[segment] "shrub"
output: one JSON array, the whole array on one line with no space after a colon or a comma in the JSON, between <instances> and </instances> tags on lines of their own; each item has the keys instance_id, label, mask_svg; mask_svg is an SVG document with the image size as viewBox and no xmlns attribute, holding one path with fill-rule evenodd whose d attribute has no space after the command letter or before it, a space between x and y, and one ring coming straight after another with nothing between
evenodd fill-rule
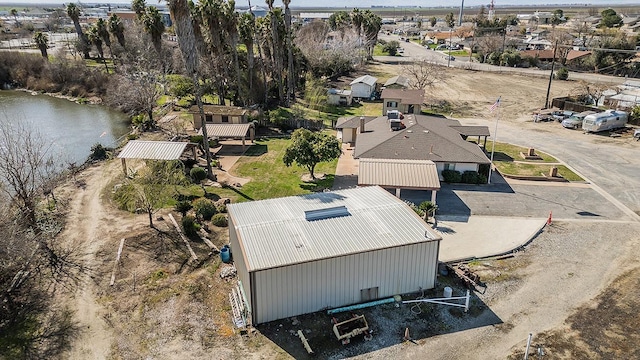
<instances>
[{"instance_id":1,"label":"shrub","mask_svg":"<svg viewBox=\"0 0 640 360\"><path fill-rule=\"evenodd\" d=\"M195 209L197 216L205 220L210 220L217 212L215 202L209 199L205 198L199 198L193 202L193 208Z\"/></svg>"},{"instance_id":2,"label":"shrub","mask_svg":"<svg viewBox=\"0 0 640 360\"><path fill-rule=\"evenodd\" d=\"M478 182L478 173L474 171L466 171L462 174L461 179L462 183L472 184L477 184Z\"/></svg>"},{"instance_id":3,"label":"shrub","mask_svg":"<svg viewBox=\"0 0 640 360\"><path fill-rule=\"evenodd\" d=\"M487 184L487 177L485 175L479 174L477 180L477 184Z\"/></svg>"},{"instance_id":4,"label":"shrub","mask_svg":"<svg viewBox=\"0 0 640 360\"><path fill-rule=\"evenodd\" d=\"M226 204L218 204L216 207L218 213L225 213L227 212L227 208Z\"/></svg>"},{"instance_id":5,"label":"shrub","mask_svg":"<svg viewBox=\"0 0 640 360\"><path fill-rule=\"evenodd\" d=\"M565 67L561 68L554 74L555 79L560 80L568 80L569 74L569 72Z\"/></svg>"},{"instance_id":6,"label":"shrub","mask_svg":"<svg viewBox=\"0 0 640 360\"><path fill-rule=\"evenodd\" d=\"M219 227L226 227L228 226L228 222L227 217L225 214L219 213L217 214L215 214L211 219L212 224Z\"/></svg>"},{"instance_id":7,"label":"shrub","mask_svg":"<svg viewBox=\"0 0 640 360\"><path fill-rule=\"evenodd\" d=\"M181 75L167 75L166 77L169 83L169 90L172 95L176 97L184 97L193 93L194 84L192 79Z\"/></svg>"},{"instance_id":8,"label":"shrub","mask_svg":"<svg viewBox=\"0 0 640 360\"><path fill-rule=\"evenodd\" d=\"M188 236L193 236L197 234L197 233L200 229L200 224L197 223L195 217L191 216L186 216L182 218L182 226L184 233Z\"/></svg>"},{"instance_id":9,"label":"shrub","mask_svg":"<svg viewBox=\"0 0 640 360\"><path fill-rule=\"evenodd\" d=\"M193 208L192 204L189 201L183 200L182 201L178 201L175 206L174 209L182 214L183 217L187 215L186 214L189 210Z\"/></svg>"},{"instance_id":10,"label":"shrub","mask_svg":"<svg viewBox=\"0 0 640 360\"><path fill-rule=\"evenodd\" d=\"M446 183L457 183L461 182L462 178L462 176L460 172L455 170L443 170L442 173L443 178Z\"/></svg>"},{"instance_id":11,"label":"shrub","mask_svg":"<svg viewBox=\"0 0 640 360\"><path fill-rule=\"evenodd\" d=\"M190 137L190 142L195 143L202 143L203 141L203 135L195 135Z\"/></svg>"},{"instance_id":12,"label":"shrub","mask_svg":"<svg viewBox=\"0 0 640 360\"><path fill-rule=\"evenodd\" d=\"M103 160L107 158L108 157L108 153L107 152L109 149L105 147L101 144L99 143L95 143L91 148L90 159L95 160Z\"/></svg>"},{"instance_id":13,"label":"shrub","mask_svg":"<svg viewBox=\"0 0 640 360\"><path fill-rule=\"evenodd\" d=\"M205 169L200 167L195 167L191 169L190 174L190 175L194 182L199 183L205 179L206 179L207 175L207 173Z\"/></svg>"}]
</instances>

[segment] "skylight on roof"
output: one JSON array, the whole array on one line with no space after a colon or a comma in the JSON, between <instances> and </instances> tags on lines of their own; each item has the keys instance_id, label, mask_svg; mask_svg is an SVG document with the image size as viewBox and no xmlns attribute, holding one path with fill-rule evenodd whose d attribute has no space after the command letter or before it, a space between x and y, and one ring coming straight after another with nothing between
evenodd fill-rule
<instances>
[{"instance_id":1,"label":"skylight on roof","mask_svg":"<svg viewBox=\"0 0 640 360\"><path fill-rule=\"evenodd\" d=\"M312 221L321 220L340 217L349 216L351 215L346 207L347 206L340 206L336 207L312 210L305 211L305 219L308 221Z\"/></svg>"}]
</instances>

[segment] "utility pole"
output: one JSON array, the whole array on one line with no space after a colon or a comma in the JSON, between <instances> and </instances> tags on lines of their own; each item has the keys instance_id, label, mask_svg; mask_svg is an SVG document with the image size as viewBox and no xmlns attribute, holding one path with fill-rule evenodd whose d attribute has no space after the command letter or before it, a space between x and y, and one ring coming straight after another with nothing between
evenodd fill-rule
<instances>
[{"instance_id":1,"label":"utility pole","mask_svg":"<svg viewBox=\"0 0 640 360\"><path fill-rule=\"evenodd\" d=\"M549 108L549 102L550 90L553 77L554 73L555 62L557 49L558 47L558 42L557 39L554 47L552 63L551 71L549 79L548 85L545 102L545 108Z\"/></svg>"},{"instance_id":2,"label":"utility pole","mask_svg":"<svg viewBox=\"0 0 640 360\"><path fill-rule=\"evenodd\" d=\"M449 51L448 52L448 60L447 67L450 67L451 60L451 56L452 40L452 32L453 28L450 28L449 46L448 47Z\"/></svg>"},{"instance_id":3,"label":"utility pole","mask_svg":"<svg viewBox=\"0 0 640 360\"><path fill-rule=\"evenodd\" d=\"M463 18L464 0L462 0L462 1L459 13L458 26L461 26L462 24Z\"/></svg>"}]
</instances>

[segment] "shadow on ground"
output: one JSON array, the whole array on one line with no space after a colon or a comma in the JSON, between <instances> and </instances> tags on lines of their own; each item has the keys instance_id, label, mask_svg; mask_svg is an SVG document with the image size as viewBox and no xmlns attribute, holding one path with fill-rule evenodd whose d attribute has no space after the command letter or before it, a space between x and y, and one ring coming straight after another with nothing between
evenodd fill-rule
<instances>
[{"instance_id":1,"label":"shadow on ground","mask_svg":"<svg viewBox=\"0 0 640 360\"><path fill-rule=\"evenodd\" d=\"M366 354L382 349L405 343L405 346L417 346L426 342L430 337L504 323L489 307L472 292L469 311L465 313L463 308L424 303L419 305L411 304L388 304L366 309L329 315L324 311L281 320L259 325L258 330L265 336L295 359L327 358L338 359ZM350 318L354 315L364 315L373 333L373 339L367 342L362 335L353 338L350 344L342 345L333 332L332 316L339 322ZM464 296L466 289L449 277L440 277L438 287L423 294L427 298L441 298L445 285L453 288L453 296ZM308 355L296 333L301 329L315 353L313 357ZM412 300L422 295L420 292L403 296L403 300ZM403 339L407 328L412 341L408 343Z\"/></svg>"}]
</instances>

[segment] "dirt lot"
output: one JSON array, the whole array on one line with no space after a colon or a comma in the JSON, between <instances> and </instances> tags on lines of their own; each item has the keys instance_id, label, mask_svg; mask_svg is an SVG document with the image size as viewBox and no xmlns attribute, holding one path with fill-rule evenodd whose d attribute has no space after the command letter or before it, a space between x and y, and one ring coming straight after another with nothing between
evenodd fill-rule
<instances>
[{"instance_id":1,"label":"dirt lot","mask_svg":"<svg viewBox=\"0 0 640 360\"><path fill-rule=\"evenodd\" d=\"M115 209L107 200L121 170L119 162L111 161L84 171L79 177L81 187L70 183L62 192L69 200L70 220L64 236L85 251L87 263L94 269L69 304L76 310L78 323L84 329L66 358L75 359L273 359L302 358L306 356L299 340L292 332L302 329L320 358L424 358L427 353L430 359L498 359L521 354L529 331L535 333L534 344L543 346L548 359L585 358L589 359L636 358L632 352L640 348L635 312L640 273L637 267L640 224L609 221L580 221L554 224L540 235L528 248L511 259L472 263L488 285L486 293L474 293L470 313L434 305L422 305L420 311L407 305L387 305L363 311L374 332L372 341L357 339L348 346L341 346L331 333L331 318L324 314L313 314L259 326L256 333L246 336L237 335L231 326L227 293L231 283L220 278L221 262L203 243L191 242L199 261L190 261L186 248L167 220L157 220L157 230L149 229L146 215L133 215ZM507 121L526 123L531 122L531 112L544 102L547 80L533 77L490 74L453 70L446 82L433 89L439 100L449 99L456 117L490 117L487 109L499 95L504 97L500 116ZM121 266L117 269L115 286L108 285L121 238L126 238ZM464 291L452 278L442 277L436 290L426 295L439 296L444 286L453 286L456 296ZM554 82L552 96L564 95L577 85L571 82ZM226 229L213 229L212 240L219 246L226 242ZM401 339L407 327L415 344ZM397 70L386 66L375 70L393 74ZM341 319L349 313L336 315Z\"/></svg>"}]
</instances>

